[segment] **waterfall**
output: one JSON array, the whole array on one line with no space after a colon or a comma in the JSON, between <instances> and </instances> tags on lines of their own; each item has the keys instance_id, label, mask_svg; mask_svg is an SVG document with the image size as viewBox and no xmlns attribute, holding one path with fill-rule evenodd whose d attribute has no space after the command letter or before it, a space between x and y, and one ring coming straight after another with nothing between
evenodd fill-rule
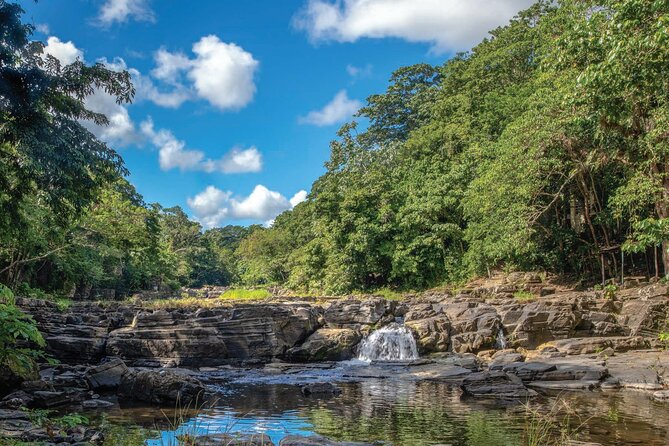
<instances>
[{"instance_id":1,"label":"waterfall","mask_svg":"<svg viewBox=\"0 0 669 446\"><path fill-rule=\"evenodd\" d=\"M396 323L392 323L373 332L362 341L359 350L358 359L365 361L370 361L374 360L379 361L414 360L419 358L416 343L410 330L403 325Z\"/></svg>"},{"instance_id":2,"label":"waterfall","mask_svg":"<svg viewBox=\"0 0 669 446\"><path fill-rule=\"evenodd\" d=\"M502 329L500 328L496 339L495 346L498 350L505 350L507 347L507 342L506 338Z\"/></svg>"}]
</instances>

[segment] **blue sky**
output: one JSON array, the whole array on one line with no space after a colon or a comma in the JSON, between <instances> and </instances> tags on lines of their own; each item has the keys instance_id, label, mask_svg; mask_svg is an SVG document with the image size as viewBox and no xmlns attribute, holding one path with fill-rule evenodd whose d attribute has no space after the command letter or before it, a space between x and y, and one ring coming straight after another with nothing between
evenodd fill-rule
<instances>
[{"instance_id":1,"label":"blue sky","mask_svg":"<svg viewBox=\"0 0 669 446\"><path fill-rule=\"evenodd\" d=\"M120 107L101 91L88 100L91 109L106 113L113 122L108 128L89 128L121 153L131 173L130 179L147 202L158 202L165 206L178 205L206 227L267 222L302 199L314 180L324 172L323 164L329 154L329 142L341 124L347 121L368 95L385 91L390 73L401 66L422 62L438 64L483 38L488 30L502 24L532 1L524 0L257 0L238 1L204 0L181 2L164 0L44 0L24 2L27 20L36 26L35 38L47 43L46 51L66 63L82 57L86 62L104 61L113 69L130 69L138 92L134 104Z\"/></svg>"}]
</instances>

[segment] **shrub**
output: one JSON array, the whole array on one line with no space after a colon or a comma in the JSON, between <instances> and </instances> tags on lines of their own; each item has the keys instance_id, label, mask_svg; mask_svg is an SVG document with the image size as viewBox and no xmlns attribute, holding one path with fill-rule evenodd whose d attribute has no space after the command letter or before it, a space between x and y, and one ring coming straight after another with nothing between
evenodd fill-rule
<instances>
[{"instance_id":1,"label":"shrub","mask_svg":"<svg viewBox=\"0 0 669 446\"><path fill-rule=\"evenodd\" d=\"M45 341L36 326L34 320L16 307L13 293L5 285L0 285L0 365L7 367L19 376L29 376L35 371L35 360L43 355L38 351L22 345L26 344L33 344L41 347L45 347Z\"/></svg>"}]
</instances>

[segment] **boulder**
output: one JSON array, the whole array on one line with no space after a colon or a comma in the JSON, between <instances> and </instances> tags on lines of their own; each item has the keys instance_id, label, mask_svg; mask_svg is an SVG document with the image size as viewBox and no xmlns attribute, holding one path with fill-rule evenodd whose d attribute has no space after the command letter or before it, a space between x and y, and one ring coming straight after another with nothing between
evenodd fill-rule
<instances>
[{"instance_id":1,"label":"boulder","mask_svg":"<svg viewBox=\"0 0 669 446\"><path fill-rule=\"evenodd\" d=\"M316 435L307 436L293 435L287 435L279 442L279 446L372 446L368 443L348 442L339 442Z\"/></svg>"},{"instance_id":2,"label":"boulder","mask_svg":"<svg viewBox=\"0 0 669 446\"><path fill-rule=\"evenodd\" d=\"M656 338L659 332L665 327L669 310L669 298L665 296L656 296L648 300L640 299L628 300L624 302L619 318L620 323L627 327L631 336L643 336Z\"/></svg>"},{"instance_id":3,"label":"boulder","mask_svg":"<svg viewBox=\"0 0 669 446\"><path fill-rule=\"evenodd\" d=\"M341 394L341 389L335 385L331 383L323 382L325 383L310 383L305 385L301 387L301 391L303 395L307 396L312 395L337 395Z\"/></svg>"},{"instance_id":4,"label":"boulder","mask_svg":"<svg viewBox=\"0 0 669 446\"><path fill-rule=\"evenodd\" d=\"M244 434L222 433L217 434L211 434L197 437L194 442L194 446L274 446L274 445L269 436L261 433Z\"/></svg>"},{"instance_id":5,"label":"boulder","mask_svg":"<svg viewBox=\"0 0 669 446\"><path fill-rule=\"evenodd\" d=\"M511 399L526 399L530 397L536 396L536 392L525 387L521 380L501 371L489 371L470 374L464 377L460 386L464 396L488 398Z\"/></svg>"},{"instance_id":6,"label":"boulder","mask_svg":"<svg viewBox=\"0 0 669 446\"><path fill-rule=\"evenodd\" d=\"M451 326L449 318L439 310L435 309L434 305L426 303L412 305L405 314L405 325L412 330L420 354L425 354L437 352L445 352L449 350L450 344L450 332Z\"/></svg>"},{"instance_id":7,"label":"boulder","mask_svg":"<svg viewBox=\"0 0 669 446\"><path fill-rule=\"evenodd\" d=\"M443 312L450 322L450 341L452 351L459 353L477 352L486 349L493 348L501 328L501 322L496 310L493 306L472 300L441 304L438 308Z\"/></svg>"},{"instance_id":8,"label":"boulder","mask_svg":"<svg viewBox=\"0 0 669 446\"><path fill-rule=\"evenodd\" d=\"M159 371L147 370L143 371L131 371L122 376L118 392L119 398L157 404L173 404L177 402L181 404L188 404L192 401L202 401L205 391L204 387L200 381L192 377L163 370Z\"/></svg>"},{"instance_id":9,"label":"boulder","mask_svg":"<svg viewBox=\"0 0 669 446\"><path fill-rule=\"evenodd\" d=\"M386 300L382 298L372 298L361 300L352 298L333 302L324 312L324 318L327 326L333 328L348 328L359 329L363 326L370 326L375 325L381 322L388 322L394 319L394 314L395 302Z\"/></svg>"},{"instance_id":10,"label":"boulder","mask_svg":"<svg viewBox=\"0 0 669 446\"><path fill-rule=\"evenodd\" d=\"M119 358L115 358L97 366L90 367L86 372L86 378L91 389L115 389L120 385L122 376L129 372L125 363Z\"/></svg>"},{"instance_id":11,"label":"boulder","mask_svg":"<svg viewBox=\"0 0 669 446\"><path fill-rule=\"evenodd\" d=\"M363 336L357 331L352 329L346 328L339 329L335 328L321 328L312 334L301 346L292 348L287 351L285 356L289 361L300 362L329 361L335 361L348 360L354 358L354 349L361 340Z\"/></svg>"},{"instance_id":12,"label":"boulder","mask_svg":"<svg viewBox=\"0 0 669 446\"><path fill-rule=\"evenodd\" d=\"M582 319L581 313L572 300L557 298L555 299L545 299L525 304L513 304L500 310L502 314L502 322L504 330L508 334L514 345L530 349L536 348L539 344L558 339L564 339L572 336Z\"/></svg>"}]
</instances>

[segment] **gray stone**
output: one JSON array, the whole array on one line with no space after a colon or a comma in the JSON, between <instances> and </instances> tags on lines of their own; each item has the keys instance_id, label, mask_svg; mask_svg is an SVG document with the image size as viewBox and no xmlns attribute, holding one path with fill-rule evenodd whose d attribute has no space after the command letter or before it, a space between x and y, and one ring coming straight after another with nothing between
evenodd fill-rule
<instances>
[{"instance_id":1,"label":"gray stone","mask_svg":"<svg viewBox=\"0 0 669 446\"><path fill-rule=\"evenodd\" d=\"M125 363L119 358L115 358L107 362L90 368L86 371L86 378L89 384L92 389L115 389L120 385L122 376L128 372L128 369Z\"/></svg>"},{"instance_id":2,"label":"gray stone","mask_svg":"<svg viewBox=\"0 0 669 446\"><path fill-rule=\"evenodd\" d=\"M172 404L176 402L183 404L188 404L193 401L203 401L205 389L200 381L192 377L163 370L159 371L145 370L147 371L132 371L122 376L118 392L119 398L124 399L140 401L157 404Z\"/></svg>"},{"instance_id":3,"label":"gray stone","mask_svg":"<svg viewBox=\"0 0 669 446\"><path fill-rule=\"evenodd\" d=\"M352 359L354 356L354 349L363 337L359 332L353 329L345 328L340 329L334 328L321 328L311 335L301 346L292 348L287 351L285 356L287 360L298 362L329 361L338 361Z\"/></svg>"}]
</instances>

